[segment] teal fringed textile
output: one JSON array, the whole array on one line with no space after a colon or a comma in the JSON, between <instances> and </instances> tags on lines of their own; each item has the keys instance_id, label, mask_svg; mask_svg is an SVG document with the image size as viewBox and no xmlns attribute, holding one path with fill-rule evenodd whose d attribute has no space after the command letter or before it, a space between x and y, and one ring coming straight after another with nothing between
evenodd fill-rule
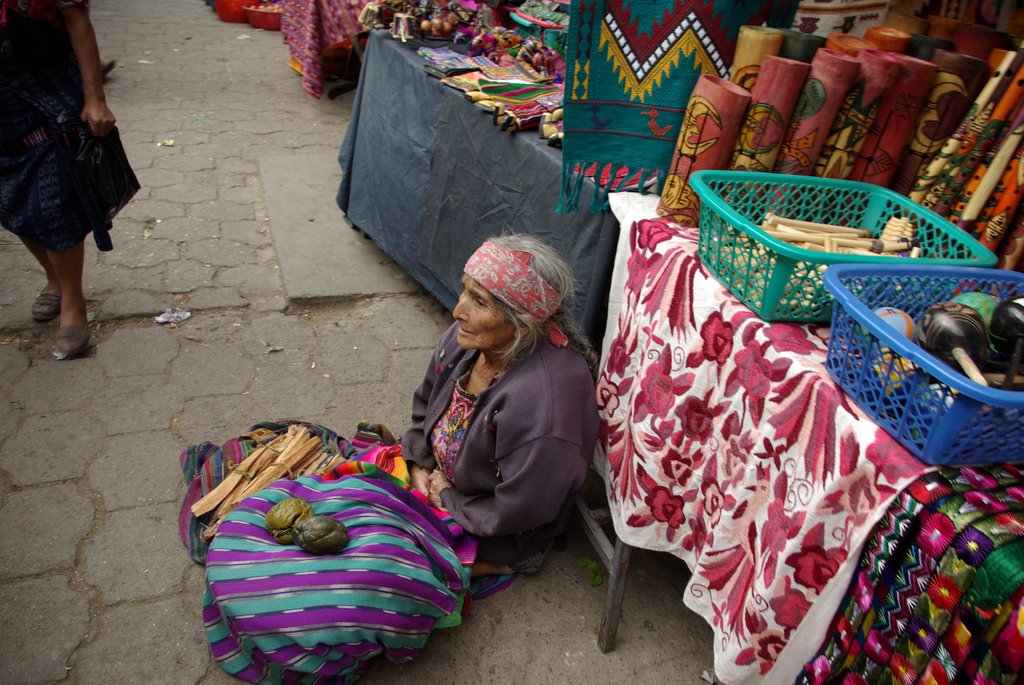
<instances>
[{"instance_id":1,"label":"teal fringed textile","mask_svg":"<svg viewBox=\"0 0 1024 685\"><path fill-rule=\"evenodd\" d=\"M701 73L726 77L731 63L740 26L750 24L789 27L799 4L794 0L767 3L751 1L717 2L710 0L572 0L566 55L566 91L565 95L562 187L558 212L576 210L585 177L596 176L599 187L590 209L597 211L607 207L607 192L626 189L629 184L654 178L656 187L647 189L659 193L672 159L674 146L691 91Z\"/></svg>"}]
</instances>

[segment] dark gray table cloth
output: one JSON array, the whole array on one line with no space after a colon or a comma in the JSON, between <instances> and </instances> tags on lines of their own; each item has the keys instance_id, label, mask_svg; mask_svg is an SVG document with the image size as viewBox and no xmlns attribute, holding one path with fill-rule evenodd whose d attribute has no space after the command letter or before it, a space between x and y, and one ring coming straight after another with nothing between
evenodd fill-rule
<instances>
[{"instance_id":1,"label":"dark gray table cloth","mask_svg":"<svg viewBox=\"0 0 1024 685\"><path fill-rule=\"evenodd\" d=\"M486 237L507 232L532 233L553 245L569 261L580 287L573 311L582 327L596 341L604 330L605 306L619 227L611 212L594 213L584 210L565 215L555 213L561 181L561 151L547 145L535 132L504 133L491 122L491 116L423 72L423 60L415 54L415 47L395 41L382 31L374 31L367 46L348 130L338 155L343 175L336 200L354 227L360 229L446 307L455 307L465 261ZM586 208L589 198L584 197L579 205Z\"/></svg>"}]
</instances>

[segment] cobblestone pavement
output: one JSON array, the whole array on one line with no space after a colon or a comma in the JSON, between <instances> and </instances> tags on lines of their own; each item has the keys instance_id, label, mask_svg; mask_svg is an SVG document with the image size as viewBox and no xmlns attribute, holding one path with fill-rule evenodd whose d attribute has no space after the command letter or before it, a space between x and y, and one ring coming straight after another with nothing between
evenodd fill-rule
<instances>
[{"instance_id":1,"label":"cobblestone pavement","mask_svg":"<svg viewBox=\"0 0 1024 685\"><path fill-rule=\"evenodd\" d=\"M85 282L92 322L92 344L85 358L58 362L51 357L57 324L31 322L30 303L43 284L42 272L12 235L0 234L0 393L0 582L0 682L7 684L234 683L209 657L199 612L204 569L190 562L177 535L176 519L184 487L176 458L184 446L208 440L222 443L255 421L288 417L320 422L348 436L358 421L369 417L401 431L430 349L451 318L386 257L348 228L337 210L326 234L293 219L310 210L300 199L271 217L266 197L289 189L266 186L268 163L285 158L316 169L332 168L351 108L352 94L317 101L304 93L278 34L220 22L202 0L93 0L92 13L104 58L117 60L107 94L143 190L114 222L114 252L100 253L88 245ZM568 549L554 552L544 571L477 605L463 626L435 634L421 658L407 665L373 664L362 682L387 684L412 677L422 682L566 683L696 683L710 664L710 630L681 604L682 564L664 555L635 555L616 651L602 656L594 644L606 586L591 587L578 558L593 554L574 523ZM316 299L291 298L281 268L281 245L311 250L338 246L310 244L326 235L360 252L359 272L344 282L389 285L339 291ZM337 177L317 174L290 180L334 208ZM178 325L157 324L153 317L168 308L192 314Z\"/></svg>"}]
</instances>

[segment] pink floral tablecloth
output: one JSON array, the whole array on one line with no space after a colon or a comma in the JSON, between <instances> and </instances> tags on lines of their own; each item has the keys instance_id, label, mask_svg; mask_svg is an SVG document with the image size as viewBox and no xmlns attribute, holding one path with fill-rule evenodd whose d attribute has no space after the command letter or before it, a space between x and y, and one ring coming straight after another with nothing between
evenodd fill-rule
<instances>
[{"instance_id":1,"label":"pink floral tablecloth","mask_svg":"<svg viewBox=\"0 0 1024 685\"><path fill-rule=\"evenodd\" d=\"M318 99L322 95L324 80L322 53L323 49L353 38L363 29L358 21L359 14L368 0L281 0L282 10L282 31L284 41L289 48L291 56L302 69L303 89Z\"/></svg>"},{"instance_id":2,"label":"pink floral tablecloth","mask_svg":"<svg viewBox=\"0 0 1024 685\"><path fill-rule=\"evenodd\" d=\"M827 346L827 326L763 322L705 271L696 255L698 232L657 218L622 226L632 232L617 331L608 348L598 388L607 465L606 482L617 535L628 545L675 554L693 571L685 589L685 604L707 620L714 632L716 675L729 685L792 681L803 663L818 647L844 592L864 542L890 502L908 483L929 470L865 415L831 380L823 365Z\"/></svg>"}]
</instances>

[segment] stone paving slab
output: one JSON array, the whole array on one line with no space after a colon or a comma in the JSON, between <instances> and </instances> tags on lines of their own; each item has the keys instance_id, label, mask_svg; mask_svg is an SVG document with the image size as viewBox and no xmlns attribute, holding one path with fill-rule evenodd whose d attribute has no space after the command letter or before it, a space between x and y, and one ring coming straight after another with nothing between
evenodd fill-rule
<instances>
[{"instance_id":1,"label":"stone paving slab","mask_svg":"<svg viewBox=\"0 0 1024 685\"><path fill-rule=\"evenodd\" d=\"M351 228L335 203L333 194L327 195L323 190L332 186L336 189L341 176L336 153L329 155L276 156L260 158L260 169L278 257L284 276L287 295L291 301L311 300L335 297L340 293L407 293L416 291L417 287L406 274L387 259L383 259L373 243ZM335 140L341 141L340 131Z\"/></svg>"}]
</instances>

